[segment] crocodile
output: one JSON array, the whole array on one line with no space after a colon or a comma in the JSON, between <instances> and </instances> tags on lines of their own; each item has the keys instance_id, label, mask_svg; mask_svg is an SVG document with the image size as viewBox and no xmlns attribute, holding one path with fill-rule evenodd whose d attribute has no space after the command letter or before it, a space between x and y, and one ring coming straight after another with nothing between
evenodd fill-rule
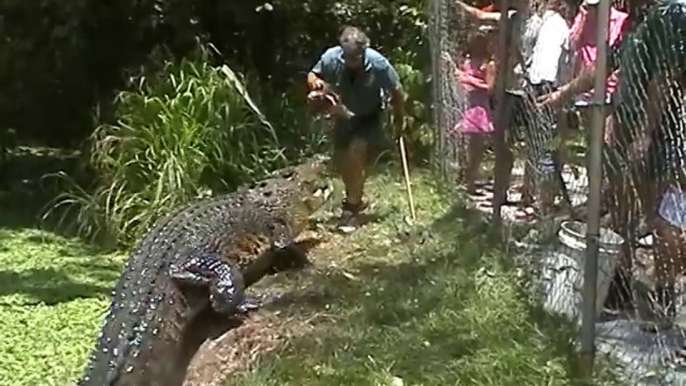
<instances>
[{"instance_id":1,"label":"crocodile","mask_svg":"<svg viewBox=\"0 0 686 386\"><path fill-rule=\"evenodd\" d=\"M264 264L263 255L303 258L302 253L294 245L294 238L307 226L309 217L326 202L333 190L326 175L325 159L315 158L301 165L280 170L262 181L240 188L232 193L196 202L179 208L157 221L134 249L114 290L111 305L87 368L77 386L174 386L182 384L189 353L184 353L184 336L195 318L209 310L227 318L244 316L261 306L259 300L245 295L244 289L260 278L254 274L254 264ZM276 267L278 260L272 258L269 262ZM249 277L244 277L243 272L253 272Z\"/></svg>"}]
</instances>

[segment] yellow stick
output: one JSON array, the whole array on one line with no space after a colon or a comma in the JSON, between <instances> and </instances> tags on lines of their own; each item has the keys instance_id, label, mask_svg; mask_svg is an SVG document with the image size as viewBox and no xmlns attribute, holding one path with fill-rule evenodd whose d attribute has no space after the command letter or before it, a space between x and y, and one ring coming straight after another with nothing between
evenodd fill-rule
<instances>
[{"instance_id":1,"label":"yellow stick","mask_svg":"<svg viewBox=\"0 0 686 386\"><path fill-rule=\"evenodd\" d=\"M412 220L415 221L416 217L414 204L409 175L409 171L406 153L404 143L402 135L399 139L399 144L404 175L404 178L407 191Z\"/></svg>"}]
</instances>

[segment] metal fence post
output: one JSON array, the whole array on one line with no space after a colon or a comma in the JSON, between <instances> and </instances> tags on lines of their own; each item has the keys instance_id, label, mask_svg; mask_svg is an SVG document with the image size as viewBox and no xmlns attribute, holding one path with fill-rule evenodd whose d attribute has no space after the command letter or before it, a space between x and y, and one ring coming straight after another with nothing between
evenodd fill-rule
<instances>
[{"instance_id":1,"label":"metal fence post","mask_svg":"<svg viewBox=\"0 0 686 386\"><path fill-rule=\"evenodd\" d=\"M588 384L592 383L595 358L595 333L597 278L600 223L600 212L602 173L602 152L605 123L605 112L609 16L611 0L601 0L599 6L599 12L597 20L597 46L598 52L596 65L592 122L590 130L588 156L589 195L588 200L587 226L586 241L587 245L584 272L583 302L581 334L581 356L580 369L583 380Z\"/></svg>"},{"instance_id":2,"label":"metal fence post","mask_svg":"<svg viewBox=\"0 0 686 386\"><path fill-rule=\"evenodd\" d=\"M497 70L498 75L496 79L495 92L496 107L495 110L495 125L494 148L496 154L495 161L494 186L492 224L494 230L497 235L501 235L502 219L501 208L506 198L507 187L501 182L509 177L503 173L508 173L512 172L503 170L506 161L504 157L507 156L507 144L505 140L505 132L509 123L507 111L505 104L505 91L508 78L510 72L508 67L509 63L508 35L510 22L508 12L510 0L500 0L500 11L501 15L498 25L498 35Z\"/></svg>"},{"instance_id":3,"label":"metal fence post","mask_svg":"<svg viewBox=\"0 0 686 386\"><path fill-rule=\"evenodd\" d=\"M432 108L432 118L434 127L433 136L435 146L433 153L433 166L438 168L439 175L445 179L447 176L445 156L445 123L443 118L445 106L443 104L443 82L446 81L442 76L440 59L444 44L444 38L440 33L444 20L445 15L443 11L444 0L430 0L427 4L427 10L429 14L429 38L430 50L432 57L432 74L431 78L432 98L431 104Z\"/></svg>"}]
</instances>

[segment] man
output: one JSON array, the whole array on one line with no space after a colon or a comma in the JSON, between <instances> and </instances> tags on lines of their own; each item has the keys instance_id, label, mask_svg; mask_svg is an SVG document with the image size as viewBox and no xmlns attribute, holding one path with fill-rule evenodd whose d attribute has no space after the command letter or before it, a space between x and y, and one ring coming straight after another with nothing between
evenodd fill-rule
<instances>
[{"instance_id":1,"label":"man","mask_svg":"<svg viewBox=\"0 0 686 386\"><path fill-rule=\"evenodd\" d=\"M397 136L403 135L404 125L403 94L398 74L388 60L377 51L369 47L369 38L356 27L346 27L339 38L339 45L326 50L307 76L307 83L310 91L320 91L328 87L340 97L340 102L330 110L335 117L334 134L334 163L345 185L346 197L342 207L345 219L353 219L368 205L363 199L364 184L366 179L366 169L369 162L375 159L383 140L382 121L382 112L384 108L384 96L389 94Z\"/></svg>"},{"instance_id":2,"label":"man","mask_svg":"<svg viewBox=\"0 0 686 386\"><path fill-rule=\"evenodd\" d=\"M611 214L615 229L627 240L618 272L616 286L626 291L630 284L632 263L631 250L637 221L629 221L634 211L631 192L625 179L629 176L650 227L656 216L655 200L662 188L660 165L666 164L664 158L671 154L683 154L682 144L671 139L675 132L682 132L675 110L682 102L673 100L684 93L684 80L679 78L686 68L686 0L659 0L647 8L636 8L645 5L645 1L634 0L629 3L634 9L630 14L630 29L619 46L609 51L608 73L620 70L619 82L613 101L614 108L608 120L603 155L603 167L610 183L608 202L615 204ZM579 93L592 88L595 69L594 65L582 70L579 76L556 91L541 98L540 102L544 104L559 104ZM668 302L673 296L673 288L658 288L660 303ZM637 23L636 10L643 14Z\"/></svg>"}]
</instances>

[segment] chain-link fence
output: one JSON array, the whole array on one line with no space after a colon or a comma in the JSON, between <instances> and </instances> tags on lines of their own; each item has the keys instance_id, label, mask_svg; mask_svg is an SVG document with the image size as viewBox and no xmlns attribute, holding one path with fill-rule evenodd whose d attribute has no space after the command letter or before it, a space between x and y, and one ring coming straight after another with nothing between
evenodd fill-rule
<instances>
[{"instance_id":1,"label":"chain-link fence","mask_svg":"<svg viewBox=\"0 0 686 386\"><path fill-rule=\"evenodd\" d=\"M432 43L434 116L439 135L436 161L447 183L463 191L472 207L492 216L510 245L515 245L520 262L531 275L532 299L551 314L566 316L570 323L580 323L581 354L593 356L593 348L609 356L619 375L630 384L686 384L686 358L682 328L686 327L686 310L683 306L686 256L686 123L686 0L640 0L569 2L565 0L497 0L497 4L467 4L454 0L432 0L429 7ZM598 36L607 43L598 46Z\"/></svg>"}]
</instances>

